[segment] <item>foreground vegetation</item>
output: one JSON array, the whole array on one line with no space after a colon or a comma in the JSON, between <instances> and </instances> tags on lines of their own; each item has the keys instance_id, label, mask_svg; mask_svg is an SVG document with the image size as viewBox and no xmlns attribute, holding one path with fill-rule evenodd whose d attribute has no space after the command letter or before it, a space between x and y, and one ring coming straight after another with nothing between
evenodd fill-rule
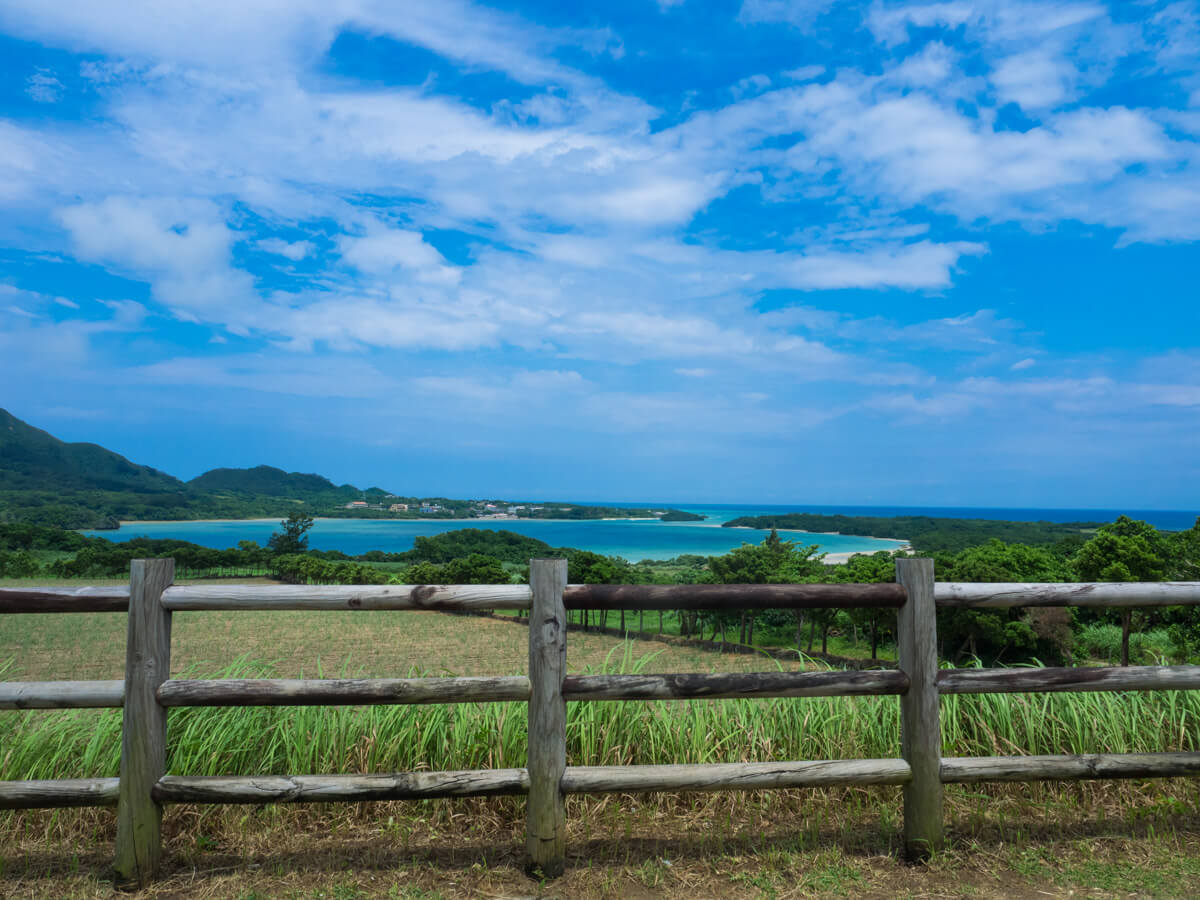
<instances>
[{"instance_id":1,"label":"foreground vegetation","mask_svg":"<svg viewBox=\"0 0 1200 900\"><path fill-rule=\"evenodd\" d=\"M55 576L65 578L111 577L126 574L131 558L175 557L179 577L268 575L294 583L387 584L494 584L526 581L528 558L566 556L573 583L774 583L819 582L865 583L894 581L896 553L852 556L844 565L827 565L818 548L780 539L774 530L761 544L745 544L721 557L682 556L672 560L635 563L574 548L554 548L536 539L506 531L464 529L416 539L413 550L389 553L374 550L352 558L341 552L308 550L307 533L313 519L293 512L265 547L243 540L236 549L216 550L181 541L139 538L118 543L45 526L0 523L0 577ZM1164 658L1181 663L1200 658L1200 606L1127 611L1075 609L945 610L939 614L939 654L958 663L974 658L1011 664L1035 661L1065 663L1094 658L1128 662ZM936 576L942 581L979 582L1158 581L1200 579L1200 523L1186 531L1169 534L1123 516L1083 539L1079 536L1046 547L992 540L959 551L934 553ZM789 646L803 652L829 652L831 636L836 650L875 659L886 658L896 629L893 610L730 610L674 611L653 624L681 636L765 648ZM619 634L635 627L623 611L602 614L581 609L571 617L584 627L617 628ZM638 614L636 629L645 630L645 615Z\"/></svg>"},{"instance_id":2,"label":"foreground vegetation","mask_svg":"<svg viewBox=\"0 0 1200 900\"><path fill-rule=\"evenodd\" d=\"M169 715L168 772L198 775L413 771L520 767L525 765L526 707L522 702L417 706L179 709ZM568 704L567 739L569 765L605 765L769 761L775 759L895 758L900 753L899 705L895 697L862 697L707 701L601 702ZM1168 691L1130 694L953 695L942 698L944 754L950 756L1200 750L1200 694ZM0 746L4 746L3 779L37 779L113 776L119 773L120 710L24 714L0 718ZM271 667L242 663L215 674L221 677L270 677ZM641 664L616 669L637 672Z\"/></svg>"},{"instance_id":3,"label":"foreground vegetation","mask_svg":"<svg viewBox=\"0 0 1200 900\"><path fill-rule=\"evenodd\" d=\"M899 860L900 790L884 788L570 799L567 874L563 880L539 887L522 874L524 802L516 798L303 807L171 807L167 815L167 872L150 896L269 897L647 896L1067 896L1188 896L1200 871L1200 781L1176 780L1121 783L947 786L950 850L916 871ZM418 707L178 709L169 712L168 771L180 774L283 774L507 767L524 765L526 707L515 703ZM407 675L414 662L430 674L522 673L527 631L509 620L430 613L271 613L176 613L173 658L181 676ZM898 756L900 742L897 697L568 703L568 763L574 765ZM1200 693L951 696L941 700L946 755L1197 750ZM0 896L106 897L114 828L111 810L0 813ZM19 712L0 715L0 779L114 776L118 771L120 710ZM25 668L0 672L0 679L80 677L80 668L107 657L116 668L83 677L116 677L122 665L124 615L0 616L0 656L13 655ZM652 671L771 668L775 661L671 647L646 655L649 644L572 631L567 644L571 671ZM214 663L249 649L275 662Z\"/></svg>"},{"instance_id":4,"label":"foreground vegetation","mask_svg":"<svg viewBox=\"0 0 1200 900\"><path fill-rule=\"evenodd\" d=\"M566 874L552 883L532 882L524 872L523 803L510 799L234 808L169 807L165 819L165 872L151 889L137 896L172 898L446 900L459 897L632 898L940 898L1085 897L1095 900L1191 897L1200 874L1200 831L1194 780L1141 784L1081 784L1057 791L1038 786L982 792L951 787L947 796L948 849L920 868L907 865L898 854L899 789L785 791L686 796L568 798ZM0 857L0 895L27 898L106 898L114 896L105 871L111 863L114 817L109 810L22 814L6 834Z\"/></svg>"}]
</instances>

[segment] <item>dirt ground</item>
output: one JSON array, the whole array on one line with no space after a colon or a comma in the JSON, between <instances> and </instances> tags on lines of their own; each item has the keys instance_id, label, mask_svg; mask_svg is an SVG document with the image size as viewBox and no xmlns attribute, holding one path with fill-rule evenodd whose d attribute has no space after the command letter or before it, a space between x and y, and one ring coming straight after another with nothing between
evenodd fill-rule
<instances>
[{"instance_id":1,"label":"dirt ground","mask_svg":"<svg viewBox=\"0 0 1200 900\"><path fill-rule=\"evenodd\" d=\"M1097 791L1040 803L1021 795L952 798L948 849L925 864L912 866L901 858L897 798L846 792L784 792L768 802L763 795L735 794L709 798L661 798L656 803L623 796L575 803L570 810L566 875L548 883L525 875L521 805L512 801L432 801L427 803L365 805L349 812L334 807L221 809L173 808L166 819L166 860L160 881L133 896L149 898L334 898L688 898L1046 898L1194 897L1200 894L1200 815L1194 805L1161 801L1150 787L1125 794L1117 806ZM89 898L118 896L108 877L112 846L111 812L25 813L4 846L0 897Z\"/></svg>"}]
</instances>

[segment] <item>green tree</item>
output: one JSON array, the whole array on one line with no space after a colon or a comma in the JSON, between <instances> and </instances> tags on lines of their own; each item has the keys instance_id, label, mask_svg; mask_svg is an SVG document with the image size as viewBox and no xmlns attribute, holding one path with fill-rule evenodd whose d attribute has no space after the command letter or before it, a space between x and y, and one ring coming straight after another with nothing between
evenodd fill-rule
<instances>
[{"instance_id":1,"label":"green tree","mask_svg":"<svg viewBox=\"0 0 1200 900\"><path fill-rule=\"evenodd\" d=\"M1061 608L989 610L952 608L938 611L938 630L943 656L952 655L956 662L967 656L980 656L996 661L1008 651L1019 651L1026 655L1058 660L1069 658L1072 637L1070 612ZM969 548L956 554L938 554L934 560L938 580L981 583L1058 582L1071 580L1071 566L1051 547L1006 543L993 538L984 545Z\"/></svg>"},{"instance_id":2,"label":"green tree","mask_svg":"<svg viewBox=\"0 0 1200 900\"><path fill-rule=\"evenodd\" d=\"M799 546L793 541L782 540L773 528L768 537L760 544L744 544L722 557L710 557L709 566L713 580L719 583L737 584L799 583L820 581L824 576L823 554L816 545ZM743 633L746 633L747 619L752 623L755 615L745 610L708 610L704 619L722 633L735 621L740 621ZM802 629L807 612L801 609L790 610L795 624L797 650L803 650ZM769 624L779 624L781 613L776 611L762 614L763 621Z\"/></svg>"},{"instance_id":3,"label":"green tree","mask_svg":"<svg viewBox=\"0 0 1200 900\"><path fill-rule=\"evenodd\" d=\"M1122 515L1113 523L1100 527L1094 537L1081 548L1075 559L1075 567L1080 581L1139 582L1163 581L1171 576L1174 549L1157 529L1145 522ZM1122 613L1122 666L1129 666L1129 638L1132 627L1132 611L1126 608Z\"/></svg>"},{"instance_id":4,"label":"green tree","mask_svg":"<svg viewBox=\"0 0 1200 900\"><path fill-rule=\"evenodd\" d=\"M886 583L895 581L895 560L897 553L886 551L878 551L872 554L855 554L844 564L829 567L829 580L838 583ZM884 637L895 634L896 610L887 608L854 608L846 611L849 620L854 628L857 642L857 628L868 632L871 649L871 659L878 659L878 646Z\"/></svg>"},{"instance_id":5,"label":"green tree","mask_svg":"<svg viewBox=\"0 0 1200 900\"><path fill-rule=\"evenodd\" d=\"M452 560L442 566L444 583L453 584L509 584L510 578L499 559L482 554L471 554L467 557Z\"/></svg>"},{"instance_id":6,"label":"green tree","mask_svg":"<svg viewBox=\"0 0 1200 900\"><path fill-rule=\"evenodd\" d=\"M1200 580L1200 516L1191 528L1172 535L1170 542L1172 553L1172 580Z\"/></svg>"},{"instance_id":7,"label":"green tree","mask_svg":"<svg viewBox=\"0 0 1200 900\"><path fill-rule=\"evenodd\" d=\"M268 544L268 549L275 554L292 554L305 552L308 548L308 537L307 533L314 523L314 518L299 512L293 512L285 519L280 522L281 530L271 535Z\"/></svg>"}]
</instances>

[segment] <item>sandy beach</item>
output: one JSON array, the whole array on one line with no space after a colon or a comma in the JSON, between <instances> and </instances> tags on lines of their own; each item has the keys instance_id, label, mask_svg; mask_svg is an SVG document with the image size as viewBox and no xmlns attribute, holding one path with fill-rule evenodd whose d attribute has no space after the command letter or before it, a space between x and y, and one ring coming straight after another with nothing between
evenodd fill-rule
<instances>
[{"instance_id":1,"label":"sandy beach","mask_svg":"<svg viewBox=\"0 0 1200 900\"><path fill-rule=\"evenodd\" d=\"M852 556L859 555L870 555L871 551L857 551L851 552L826 553L824 561L829 564L845 564ZM911 545L905 544L899 547L890 548L890 551L894 551L911 552Z\"/></svg>"}]
</instances>

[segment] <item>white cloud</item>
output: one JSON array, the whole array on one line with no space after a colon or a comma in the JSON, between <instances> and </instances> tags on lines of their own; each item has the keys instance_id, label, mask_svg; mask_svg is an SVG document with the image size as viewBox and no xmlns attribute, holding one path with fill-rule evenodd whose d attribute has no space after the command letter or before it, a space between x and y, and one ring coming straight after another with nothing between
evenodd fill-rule
<instances>
[{"instance_id":1,"label":"white cloud","mask_svg":"<svg viewBox=\"0 0 1200 900\"><path fill-rule=\"evenodd\" d=\"M1036 110L1053 108L1075 97L1075 83L1079 74L1073 65L1040 50L1035 50L1004 57L997 65L990 76L1001 102L1013 102L1028 110Z\"/></svg>"},{"instance_id":2,"label":"white cloud","mask_svg":"<svg viewBox=\"0 0 1200 900\"><path fill-rule=\"evenodd\" d=\"M304 240L290 242L277 238L270 238L257 241L255 245L265 252L283 256L294 261L298 261L311 255L316 251L316 246L313 242Z\"/></svg>"},{"instance_id":3,"label":"white cloud","mask_svg":"<svg viewBox=\"0 0 1200 900\"><path fill-rule=\"evenodd\" d=\"M310 397L337 397L344 398L385 396L397 389L398 383L368 363L340 357L325 358L319 361L258 353L226 355L217 359L210 357L191 357L170 359L134 368L129 373L132 378L147 384L172 384L252 391Z\"/></svg>"},{"instance_id":4,"label":"white cloud","mask_svg":"<svg viewBox=\"0 0 1200 900\"><path fill-rule=\"evenodd\" d=\"M911 244L890 244L859 251L822 251L791 257L784 267L787 273L781 281L791 286L809 289L867 288L898 287L908 289L926 289L946 287L951 283L951 273L961 256L983 254L987 249L980 244L968 242L937 244L927 240Z\"/></svg>"},{"instance_id":5,"label":"white cloud","mask_svg":"<svg viewBox=\"0 0 1200 900\"><path fill-rule=\"evenodd\" d=\"M770 77L761 73L740 79L731 89L732 96L737 99L758 94L770 87L771 83Z\"/></svg>"},{"instance_id":6,"label":"white cloud","mask_svg":"<svg viewBox=\"0 0 1200 900\"><path fill-rule=\"evenodd\" d=\"M801 82L810 81L819 77L826 71L826 66L814 64L799 67L794 69L784 71L782 74L786 79L796 82Z\"/></svg>"},{"instance_id":7,"label":"white cloud","mask_svg":"<svg viewBox=\"0 0 1200 900\"><path fill-rule=\"evenodd\" d=\"M61 99L65 87L50 71L40 69L26 80L26 94L37 103L56 103Z\"/></svg>"},{"instance_id":8,"label":"white cloud","mask_svg":"<svg viewBox=\"0 0 1200 900\"><path fill-rule=\"evenodd\" d=\"M810 27L817 18L834 6L834 0L743 0L738 19L746 23L773 23L780 22L803 28Z\"/></svg>"},{"instance_id":9,"label":"white cloud","mask_svg":"<svg viewBox=\"0 0 1200 900\"><path fill-rule=\"evenodd\" d=\"M403 229L380 227L376 226L363 237L345 236L338 239L338 246L344 262L364 272L376 274L390 273L394 268L401 267L416 270L443 269L445 261L439 252L424 240L420 233Z\"/></svg>"},{"instance_id":10,"label":"white cloud","mask_svg":"<svg viewBox=\"0 0 1200 900\"><path fill-rule=\"evenodd\" d=\"M1139 377L1138 387L1059 378L970 381L932 369L916 348L970 355L965 372L1055 371L1050 354L1020 322L937 296L972 271L996 222L1049 230L1067 219L1119 229L1125 241L1200 238L1200 153L1179 119L1149 107L1088 106L1090 89L1138 42L1097 4L962 2L872 5L868 25L893 50L874 67L807 65L744 79L720 108L667 114L568 65L583 54L620 58L625 45L609 28L547 29L486 7L395 8L365 1L183 5L160 17L138 0L125 6L9 4L0 21L20 35L107 56L84 72L108 121L101 127L0 123L0 202L20 211L13 233L40 233L53 213L78 259L150 285L148 306L113 308L111 327L138 328L163 308L207 328L277 346L260 356L229 355L206 376L199 356L165 361L145 377L235 389L261 378L271 391L320 392L303 374L304 360L389 354L397 366L413 366L413 356L520 350L520 371L505 356L494 376L392 373L390 387L419 388L423 396L508 403L520 394L595 394L594 409L629 428L697 416L709 399L732 414L751 402L767 428L820 418L783 415L781 396L759 397L764 372L787 384L822 384L840 409L867 407L893 416L949 418L1045 405L1088 409L1141 392L1159 406L1190 405L1194 384L1183 376ZM342 29L426 47L466 73L498 71L527 87L485 108L436 85L379 87L326 77L324 54ZM814 307L761 313L757 302L772 291L851 291L892 291L889 318L863 317L857 295L808 294ZM746 0L740 19L813 28L832 3ZM750 235L723 230L721 201L733 190L763 207ZM331 367L345 396L369 396L370 368ZM238 261L243 247L306 263L302 268ZM998 124L997 105L1012 101L1029 117L1020 131ZM642 365L683 391L633 390ZM467 250L451 264L430 242L451 231ZM943 28L932 41L910 41L915 28ZM96 332L77 330L58 340L87 342ZM35 314L52 306L20 300L16 307ZM1159 27L1183 30L1181 13ZM1153 65L1185 67L1159 53Z\"/></svg>"}]
</instances>

